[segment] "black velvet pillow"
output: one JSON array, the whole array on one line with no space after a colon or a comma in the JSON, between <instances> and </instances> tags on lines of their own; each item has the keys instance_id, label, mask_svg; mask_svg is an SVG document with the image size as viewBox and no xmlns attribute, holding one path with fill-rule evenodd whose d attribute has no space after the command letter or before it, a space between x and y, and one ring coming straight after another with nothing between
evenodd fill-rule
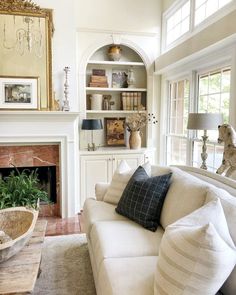
<instances>
[{"instance_id":1,"label":"black velvet pillow","mask_svg":"<svg viewBox=\"0 0 236 295\"><path fill-rule=\"evenodd\" d=\"M158 226L162 208L166 194L168 190L170 184L170 180L172 173L167 174L153 177L149 177L143 167L139 166L132 176L123 192L123 193L116 209L116 212L127 217L132 220L138 223L148 230L155 231Z\"/></svg>"}]
</instances>

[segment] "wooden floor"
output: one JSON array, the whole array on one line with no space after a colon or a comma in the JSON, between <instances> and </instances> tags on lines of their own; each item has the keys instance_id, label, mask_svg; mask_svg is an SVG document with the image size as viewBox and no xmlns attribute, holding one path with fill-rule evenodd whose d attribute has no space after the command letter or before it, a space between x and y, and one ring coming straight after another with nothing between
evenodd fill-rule
<instances>
[{"instance_id":1,"label":"wooden floor","mask_svg":"<svg viewBox=\"0 0 236 295\"><path fill-rule=\"evenodd\" d=\"M66 235L71 234L80 233L82 232L81 225L81 219L82 221L81 215L77 215L76 217L66 218L63 219L58 217L44 217L39 219L43 219L48 221L47 222L46 236Z\"/></svg>"}]
</instances>

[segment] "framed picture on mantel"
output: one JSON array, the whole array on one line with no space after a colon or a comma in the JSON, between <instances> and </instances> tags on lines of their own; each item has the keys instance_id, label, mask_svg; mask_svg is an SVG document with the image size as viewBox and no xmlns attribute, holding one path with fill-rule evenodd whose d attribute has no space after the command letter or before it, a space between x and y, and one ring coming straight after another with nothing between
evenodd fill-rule
<instances>
[{"instance_id":1,"label":"framed picture on mantel","mask_svg":"<svg viewBox=\"0 0 236 295\"><path fill-rule=\"evenodd\" d=\"M125 138L125 118L104 118L105 122L105 137L106 145L109 146L124 146L126 145Z\"/></svg>"},{"instance_id":2,"label":"framed picture on mantel","mask_svg":"<svg viewBox=\"0 0 236 295\"><path fill-rule=\"evenodd\" d=\"M35 110L39 109L39 77L16 77L8 76L10 77L0 76L0 109L21 110L19 109Z\"/></svg>"}]
</instances>

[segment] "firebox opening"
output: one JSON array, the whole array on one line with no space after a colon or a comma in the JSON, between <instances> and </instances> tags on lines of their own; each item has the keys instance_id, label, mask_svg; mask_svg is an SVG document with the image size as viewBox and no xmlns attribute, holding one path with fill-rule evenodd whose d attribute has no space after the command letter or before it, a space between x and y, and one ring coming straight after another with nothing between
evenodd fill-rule
<instances>
[{"instance_id":1,"label":"firebox opening","mask_svg":"<svg viewBox=\"0 0 236 295\"><path fill-rule=\"evenodd\" d=\"M56 203L57 197L56 186L57 188L56 181L56 166L35 166L33 167L17 167L17 168L21 173L24 169L26 173L29 174L33 171L37 170L37 173L39 181L39 188L47 192L50 200L52 203ZM16 171L14 172L17 173L16 169L14 167L10 168L9 167L5 168L0 168L0 178L3 178L9 176L12 171Z\"/></svg>"}]
</instances>

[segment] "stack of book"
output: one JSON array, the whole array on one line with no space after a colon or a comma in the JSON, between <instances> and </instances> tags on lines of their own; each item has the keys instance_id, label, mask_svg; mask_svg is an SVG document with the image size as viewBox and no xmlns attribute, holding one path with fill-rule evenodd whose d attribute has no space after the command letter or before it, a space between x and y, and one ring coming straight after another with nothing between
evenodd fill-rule
<instances>
[{"instance_id":1,"label":"stack of book","mask_svg":"<svg viewBox=\"0 0 236 295\"><path fill-rule=\"evenodd\" d=\"M107 88L108 86L107 77L105 71L106 70L100 69L93 69L92 72L92 76L91 74L90 80L89 87L102 87Z\"/></svg>"},{"instance_id":2,"label":"stack of book","mask_svg":"<svg viewBox=\"0 0 236 295\"><path fill-rule=\"evenodd\" d=\"M122 110L139 110L143 107L141 103L141 100L142 96L141 92L122 92L121 95L121 100Z\"/></svg>"}]
</instances>

